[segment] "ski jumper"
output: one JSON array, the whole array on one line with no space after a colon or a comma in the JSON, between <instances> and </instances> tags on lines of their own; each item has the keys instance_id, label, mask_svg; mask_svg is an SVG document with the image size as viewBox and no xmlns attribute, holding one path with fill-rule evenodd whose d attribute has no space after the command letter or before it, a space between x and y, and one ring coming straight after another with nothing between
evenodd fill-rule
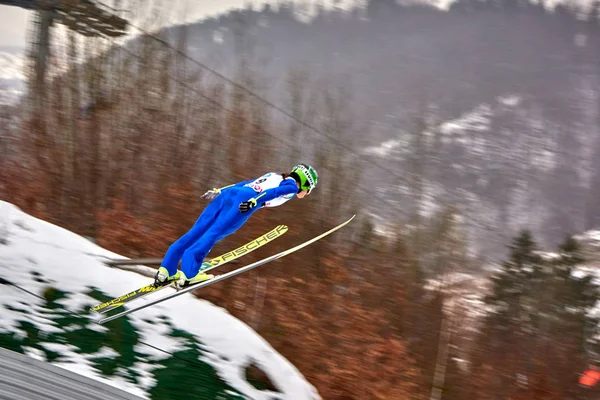
<instances>
[{"instance_id":1,"label":"ski jumper","mask_svg":"<svg viewBox=\"0 0 600 400\"><path fill-rule=\"evenodd\" d=\"M284 179L281 174L271 172L264 175L257 179L238 183L222 190L207 206L190 230L170 246L164 258L162 265L170 275L176 274L179 260L182 260L181 270L187 278L193 277L198 273L204 259L217 242L239 229L255 211L262 207L276 207L290 200L297 194L298 190L295 179L291 177ZM239 204L253 198L257 200L257 206L244 214L238 210Z\"/></svg>"}]
</instances>

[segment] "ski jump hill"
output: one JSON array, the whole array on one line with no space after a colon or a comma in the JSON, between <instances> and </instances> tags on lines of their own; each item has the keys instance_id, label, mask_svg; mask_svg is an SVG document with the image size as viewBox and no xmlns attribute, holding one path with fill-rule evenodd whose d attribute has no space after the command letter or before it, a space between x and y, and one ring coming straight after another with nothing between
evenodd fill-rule
<instances>
[{"instance_id":1,"label":"ski jump hill","mask_svg":"<svg viewBox=\"0 0 600 400\"><path fill-rule=\"evenodd\" d=\"M29 215L10 203L0 200L0 348L10 350L125 391L137 398L169 400L181 399L266 400L321 400L317 390L305 379L297 368L274 349L252 329L220 307L188 293L137 311L101 325L97 323L99 314L90 310L93 306L148 284L155 269L142 265L135 265L126 270L110 267L106 261L125 258L93 243L89 240L65 229ZM0 400L70 399L66 396L50 397L57 392L36 382L29 386L40 386L36 395L8 394L6 382L0 385ZM8 386L34 382L31 377L16 378L14 368ZM152 301L154 297L176 292L171 288L166 288L137 302ZM250 368L259 369L266 376L262 382L251 379ZM173 390L173 383L182 381L190 383L184 394ZM95 398L87 394L73 398L90 400ZM121 399L126 397L104 396L105 399ZM265 246L264 253L271 254L269 246Z\"/></svg>"},{"instance_id":2,"label":"ski jump hill","mask_svg":"<svg viewBox=\"0 0 600 400\"><path fill-rule=\"evenodd\" d=\"M108 399L117 400L141 400L143 399L114 387L50 364L0 347L0 400L104 400Z\"/></svg>"}]
</instances>

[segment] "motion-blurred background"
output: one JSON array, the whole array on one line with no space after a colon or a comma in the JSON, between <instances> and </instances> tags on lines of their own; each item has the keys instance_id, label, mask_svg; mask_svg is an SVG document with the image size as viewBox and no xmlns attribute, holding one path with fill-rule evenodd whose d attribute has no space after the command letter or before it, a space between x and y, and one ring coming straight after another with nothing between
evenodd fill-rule
<instances>
[{"instance_id":1,"label":"motion-blurred background","mask_svg":"<svg viewBox=\"0 0 600 400\"><path fill-rule=\"evenodd\" d=\"M600 253L600 183L600 1L457 0L453 2L376 0L348 1L75 1L0 1L0 199L127 257L162 257L168 246L190 227L207 203L198 197L208 189L258 177L268 171L286 172L298 162L311 163L319 173L319 186L308 198L271 210L261 210L240 231L215 246L211 256L231 249L282 223L291 231L262 253L250 254L243 264L311 238L356 213L358 218L342 231L279 262L196 293L248 324L296 367L324 399L599 399L599 384L585 377L599 366L598 340ZM13 337L1 347L24 350ZM254 370L254 379L268 386L268 377Z\"/></svg>"}]
</instances>

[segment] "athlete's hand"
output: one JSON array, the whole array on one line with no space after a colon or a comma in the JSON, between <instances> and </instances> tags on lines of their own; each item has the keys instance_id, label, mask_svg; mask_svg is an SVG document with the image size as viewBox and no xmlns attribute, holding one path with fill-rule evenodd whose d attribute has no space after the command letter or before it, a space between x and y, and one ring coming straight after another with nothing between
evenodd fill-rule
<instances>
[{"instance_id":1,"label":"athlete's hand","mask_svg":"<svg viewBox=\"0 0 600 400\"><path fill-rule=\"evenodd\" d=\"M243 213L248 211L255 207L256 207L257 203L256 199L253 198L249 200L241 203L240 203L239 207L239 211Z\"/></svg>"},{"instance_id":2,"label":"athlete's hand","mask_svg":"<svg viewBox=\"0 0 600 400\"><path fill-rule=\"evenodd\" d=\"M221 190L217 188L213 188L201 196L201 198L203 198L211 200L215 198L216 196L220 194Z\"/></svg>"}]
</instances>

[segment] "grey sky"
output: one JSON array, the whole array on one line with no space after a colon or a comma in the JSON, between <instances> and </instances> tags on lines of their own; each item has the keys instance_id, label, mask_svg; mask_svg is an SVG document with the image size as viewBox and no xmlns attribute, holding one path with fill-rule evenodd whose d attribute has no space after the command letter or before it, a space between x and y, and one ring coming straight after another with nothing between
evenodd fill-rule
<instances>
[{"instance_id":1,"label":"grey sky","mask_svg":"<svg viewBox=\"0 0 600 400\"><path fill-rule=\"evenodd\" d=\"M6 46L25 47L27 25L31 12L25 10L17 7L0 6L0 46ZM269 2L266 0L204 0L200 1L194 0L179 0L174 2L177 6L173 13L179 14L176 9L183 10L188 10L185 14L185 21L189 22L209 16L216 15L231 9L241 7L249 3L258 5Z\"/></svg>"},{"instance_id":2,"label":"grey sky","mask_svg":"<svg viewBox=\"0 0 600 400\"><path fill-rule=\"evenodd\" d=\"M192 22L207 17L214 16L232 9L243 7L249 4L256 6L262 5L266 3L276 3L278 0L162 0L154 0L155 2L168 4L167 10L173 13L171 20L175 19L179 22ZM0 46L12 46L24 48L26 41L27 23L31 15L29 11L16 7L0 6ZM319 2L319 0L293 0L298 3L310 3L314 4ZM330 7L336 0L326 0L321 2ZM344 4L354 3L354 0L343 0L338 3ZM110 1L104 1L105 3L110 4ZM180 19L183 14L183 20Z\"/></svg>"},{"instance_id":3,"label":"grey sky","mask_svg":"<svg viewBox=\"0 0 600 400\"><path fill-rule=\"evenodd\" d=\"M25 43L26 25L28 14L26 11L16 7L0 6L0 46L12 46L23 47Z\"/></svg>"},{"instance_id":4,"label":"grey sky","mask_svg":"<svg viewBox=\"0 0 600 400\"><path fill-rule=\"evenodd\" d=\"M239 8L248 4L259 5L267 3L276 3L276 0L165 0L161 1L169 1L169 9L173 11L174 17L178 16L185 15L184 22L190 22L222 13L235 8ZM11 46L24 48L26 41L27 23L31 13L20 8L16 7L0 6L0 46ZM335 3L335 0L293 0L298 3L310 3L314 4L319 2L324 3L326 7ZM444 7L453 0L429 0L433 3L439 6ZM355 3L355 0L342 0L337 2L341 5ZM593 0L574 0L581 4L588 4ZM549 5L562 0L549 0Z\"/></svg>"}]
</instances>

